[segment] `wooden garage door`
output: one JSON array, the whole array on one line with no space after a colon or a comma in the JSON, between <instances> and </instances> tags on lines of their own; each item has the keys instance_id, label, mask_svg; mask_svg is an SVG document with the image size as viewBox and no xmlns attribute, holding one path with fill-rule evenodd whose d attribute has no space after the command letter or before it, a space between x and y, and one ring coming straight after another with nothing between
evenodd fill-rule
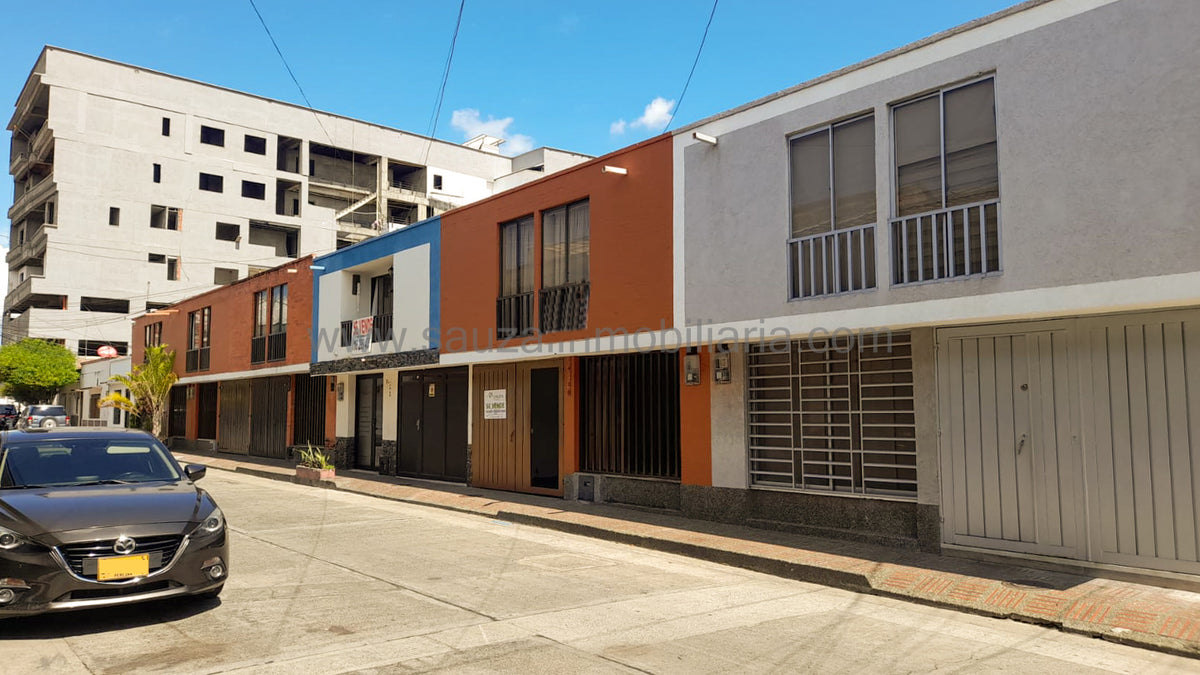
<instances>
[{"instance_id":1,"label":"wooden garage door","mask_svg":"<svg viewBox=\"0 0 1200 675\"><path fill-rule=\"evenodd\" d=\"M1091 461L1092 557L1098 561L1194 573L1200 573L1200 382L1200 314L1178 312L1087 321L1084 326L1087 361L1082 385L1092 401L1083 409L1087 444Z\"/></svg>"}]
</instances>

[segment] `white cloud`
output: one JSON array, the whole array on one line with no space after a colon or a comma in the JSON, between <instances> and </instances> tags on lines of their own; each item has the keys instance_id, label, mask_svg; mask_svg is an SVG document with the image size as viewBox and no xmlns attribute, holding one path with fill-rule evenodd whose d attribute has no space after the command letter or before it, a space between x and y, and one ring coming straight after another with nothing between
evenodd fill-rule
<instances>
[{"instance_id":1,"label":"white cloud","mask_svg":"<svg viewBox=\"0 0 1200 675\"><path fill-rule=\"evenodd\" d=\"M634 127L639 127L654 131L659 131L665 128L671 117L671 111L675 103L674 100L667 100L661 97L656 97L645 107L643 115L630 124Z\"/></svg>"},{"instance_id":2,"label":"white cloud","mask_svg":"<svg viewBox=\"0 0 1200 675\"><path fill-rule=\"evenodd\" d=\"M505 155L516 155L534 149L534 139L530 136L509 131L514 121L513 116L497 119L489 115L486 120L482 118L480 110L468 108L452 111L451 125L462 132L466 141L481 134L506 139L506 143L500 147Z\"/></svg>"},{"instance_id":3,"label":"white cloud","mask_svg":"<svg viewBox=\"0 0 1200 675\"><path fill-rule=\"evenodd\" d=\"M646 105L642 115L632 122L628 122L623 118L610 123L610 135L623 135L629 127L641 128L656 132L663 130L671 119L671 112L675 104L675 100L668 100L661 97L655 97L650 103Z\"/></svg>"}]
</instances>

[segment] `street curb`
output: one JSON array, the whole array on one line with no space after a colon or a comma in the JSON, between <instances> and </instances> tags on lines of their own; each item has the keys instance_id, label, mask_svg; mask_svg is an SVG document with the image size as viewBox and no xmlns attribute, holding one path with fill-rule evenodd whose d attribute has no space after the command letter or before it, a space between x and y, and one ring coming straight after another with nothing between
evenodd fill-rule
<instances>
[{"instance_id":1,"label":"street curb","mask_svg":"<svg viewBox=\"0 0 1200 675\"><path fill-rule=\"evenodd\" d=\"M434 508L629 545L721 564L784 578L961 612L1039 625L1111 642L1195 659L1200 657L1200 643L1158 635L1135 632L1116 634L1088 622L1031 614L1018 610L1003 612L980 606L885 589L867 574L694 543L631 533L564 519L505 509L495 511L384 494L356 487L338 485L335 481L298 481L293 475L282 470L267 470L235 464L232 469L215 466L209 468L290 483L333 490L396 502Z\"/></svg>"}]
</instances>

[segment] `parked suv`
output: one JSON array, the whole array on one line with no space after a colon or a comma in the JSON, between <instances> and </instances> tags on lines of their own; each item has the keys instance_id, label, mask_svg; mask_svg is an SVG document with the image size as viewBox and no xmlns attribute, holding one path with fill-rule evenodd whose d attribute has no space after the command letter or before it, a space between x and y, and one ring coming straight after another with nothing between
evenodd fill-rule
<instances>
[{"instance_id":1,"label":"parked suv","mask_svg":"<svg viewBox=\"0 0 1200 675\"><path fill-rule=\"evenodd\" d=\"M18 425L20 418L20 414L16 405L12 404L0 404L0 429L15 429Z\"/></svg>"},{"instance_id":2,"label":"parked suv","mask_svg":"<svg viewBox=\"0 0 1200 675\"><path fill-rule=\"evenodd\" d=\"M22 419L21 426L25 428L43 428L50 429L60 426L70 426L70 418L66 413L64 407L60 405L31 405Z\"/></svg>"}]
</instances>

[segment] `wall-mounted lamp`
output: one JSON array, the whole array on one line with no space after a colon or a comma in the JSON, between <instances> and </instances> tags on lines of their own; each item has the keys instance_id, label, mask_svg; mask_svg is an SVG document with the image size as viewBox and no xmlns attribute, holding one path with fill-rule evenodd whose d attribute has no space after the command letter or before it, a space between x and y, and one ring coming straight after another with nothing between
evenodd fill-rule
<instances>
[{"instance_id":1,"label":"wall-mounted lamp","mask_svg":"<svg viewBox=\"0 0 1200 675\"><path fill-rule=\"evenodd\" d=\"M297 274L299 270L295 268L289 268L287 271L288 274Z\"/></svg>"},{"instance_id":2,"label":"wall-mounted lamp","mask_svg":"<svg viewBox=\"0 0 1200 675\"><path fill-rule=\"evenodd\" d=\"M319 265L310 265L309 268L310 270L319 271L324 271L326 267Z\"/></svg>"},{"instance_id":3,"label":"wall-mounted lamp","mask_svg":"<svg viewBox=\"0 0 1200 675\"><path fill-rule=\"evenodd\" d=\"M695 140L715 146L718 144L718 139L714 136L697 131L692 133L692 136Z\"/></svg>"},{"instance_id":4,"label":"wall-mounted lamp","mask_svg":"<svg viewBox=\"0 0 1200 675\"><path fill-rule=\"evenodd\" d=\"M11 312L8 316L10 320L14 320L18 319L21 315L21 313L15 312Z\"/></svg>"},{"instance_id":5,"label":"wall-mounted lamp","mask_svg":"<svg viewBox=\"0 0 1200 675\"><path fill-rule=\"evenodd\" d=\"M602 173L610 173L620 175L627 175L627 169L622 167L618 167L606 165L602 167Z\"/></svg>"}]
</instances>

